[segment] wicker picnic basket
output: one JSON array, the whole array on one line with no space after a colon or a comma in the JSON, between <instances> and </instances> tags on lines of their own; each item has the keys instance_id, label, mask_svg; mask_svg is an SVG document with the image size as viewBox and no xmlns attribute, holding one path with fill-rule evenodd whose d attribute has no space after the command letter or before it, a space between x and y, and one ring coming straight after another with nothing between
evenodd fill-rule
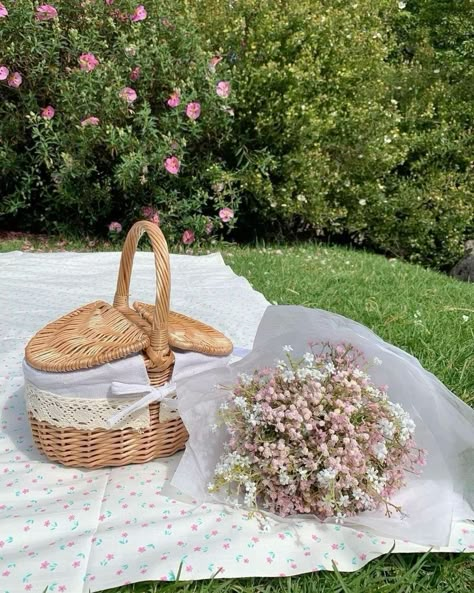
<instances>
[{"instance_id":1,"label":"wicker picnic basket","mask_svg":"<svg viewBox=\"0 0 474 593\"><path fill-rule=\"evenodd\" d=\"M167 243L159 227L151 222L140 221L131 228L124 243L113 306L101 301L88 304L47 325L30 340L25 350L25 361L32 369L48 373L64 373L93 368L138 354L143 356L150 384L155 387L162 386L171 380L175 358L170 346L169 324L174 326L173 342L177 347L218 355L228 354L232 349L232 344L226 337L209 326L170 311L170 267ZM184 447L188 436L181 419L177 416L160 422L160 402L151 402L148 408L150 425L140 431L130 427L121 428L85 430L72 426L58 426L35 417L34 408L27 406L30 423L35 444L48 458L68 466L91 468L146 462L158 457L170 456ZM131 307L129 303L129 289L134 256L140 239L144 233L148 234L153 249L156 279L156 298L154 306L136 303Z\"/></svg>"}]
</instances>

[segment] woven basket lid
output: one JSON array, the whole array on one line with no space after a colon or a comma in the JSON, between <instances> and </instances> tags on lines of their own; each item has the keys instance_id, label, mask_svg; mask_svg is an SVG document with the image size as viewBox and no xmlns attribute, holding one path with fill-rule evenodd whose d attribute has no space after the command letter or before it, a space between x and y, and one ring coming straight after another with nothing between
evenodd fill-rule
<instances>
[{"instance_id":1,"label":"woven basket lid","mask_svg":"<svg viewBox=\"0 0 474 593\"><path fill-rule=\"evenodd\" d=\"M225 335L212 327L202 322L182 314L170 311L168 318L168 325L169 343L172 348L187 351L193 351L214 356L225 356L231 353L233 349L233 344ZM140 315L146 321L151 324L153 319L154 306L140 302L134 302L133 307Z\"/></svg>"},{"instance_id":2,"label":"woven basket lid","mask_svg":"<svg viewBox=\"0 0 474 593\"><path fill-rule=\"evenodd\" d=\"M63 372L89 368L117 360L141 351L149 346L150 340L146 333L132 323L121 313L105 302L97 301L81 307L49 324L35 334L26 347L25 357L28 364L39 370L53 372Z\"/></svg>"}]
</instances>

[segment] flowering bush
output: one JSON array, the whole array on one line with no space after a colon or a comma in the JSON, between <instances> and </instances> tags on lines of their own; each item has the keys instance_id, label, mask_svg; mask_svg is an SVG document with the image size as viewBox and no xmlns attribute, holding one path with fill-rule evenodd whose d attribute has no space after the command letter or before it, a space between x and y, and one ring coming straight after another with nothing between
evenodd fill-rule
<instances>
[{"instance_id":1,"label":"flowering bush","mask_svg":"<svg viewBox=\"0 0 474 593\"><path fill-rule=\"evenodd\" d=\"M228 67L203 47L196 26L187 14L185 1L150 0L142 5L137 0L89 1L63 0L49 4L34 3L30 0L5 1L0 7L0 179L2 187L0 222L26 230L63 230L106 234L111 222L115 234L119 225L125 228L142 215L144 207L153 213L149 218L160 224L168 238L178 241L187 230L186 241L206 240L233 227L236 218L218 216L222 208L237 213L238 199L234 174L222 159L221 146L231 136L233 95L227 81Z\"/></svg>"},{"instance_id":2,"label":"flowering bush","mask_svg":"<svg viewBox=\"0 0 474 593\"><path fill-rule=\"evenodd\" d=\"M425 464L425 452L417 448L414 439L415 424L399 404L392 403L388 398L387 387L376 387L367 373L367 363L360 352L349 344L327 346L317 355L314 348L300 360L292 359L290 346L286 346L286 360L278 363L276 367L255 371L253 376L241 375L231 394L231 400L221 405L221 415L230 436L224 453L215 471L215 481L208 486L212 493L226 487L231 495L243 495L245 505L253 509L260 507L283 516L299 513L313 513L321 519L335 517L340 520L366 510L373 510L383 506L388 514L402 510L390 502L390 497L403 486L406 471L415 471L417 466Z\"/></svg>"}]
</instances>

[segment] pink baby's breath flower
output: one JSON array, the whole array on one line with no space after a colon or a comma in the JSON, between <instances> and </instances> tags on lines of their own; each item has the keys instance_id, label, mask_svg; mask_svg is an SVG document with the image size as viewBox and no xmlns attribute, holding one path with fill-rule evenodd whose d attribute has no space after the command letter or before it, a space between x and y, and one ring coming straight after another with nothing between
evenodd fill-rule
<instances>
[{"instance_id":1,"label":"pink baby's breath flower","mask_svg":"<svg viewBox=\"0 0 474 593\"><path fill-rule=\"evenodd\" d=\"M130 74L130 79L134 82L138 80L140 76L141 72L141 68L138 66L137 66L133 68Z\"/></svg>"},{"instance_id":2,"label":"pink baby's breath flower","mask_svg":"<svg viewBox=\"0 0 474 593\"><path fill-rule=\"evenodd\" d=\"M51 119L53 118L55 114L55 110L53 106L49 105L48 105L41 110L41 117L43 117L45 119Z\"/></svg>"},{"instance_id":3,"label":"pink baby's breath flower","mask_svg":"<svg viewBox=\"0 0 474 593\"><path fill-rule=\"evenodd\" d=\"M174 156L172 156L165 159L164 164L165 169L171 174L175 175L179 173L180 167L180 162L178 158Z\"/></svg>"},{"instance_id":4,"label":"pink baby's breath flower","mask_svg":"<svg viewBox=\"0 0 474 593\"><path fill-rule=\"evenodd\" d=\"M191 244L195 241L195 237L194 232L190 229L188 229L183 232L182 239L182 243L186 245L190 245Z\"/></svg>"},{"instance_id":5,"label":"pink baby's breath flower","mask_svg":"<svg viewBox=\"0 0 474 593\"><path fill-rule=\"evenodd\" d=\"M92 71L99 65L99 61L93 53L88 52L82 54L79 58L79 62L81 70L88 72Z\"/></svg>"},{"instance_id":6,"label":"pink baby's breath flower","mask_svg":"<svg viewBox=\"0 0 474 593\"><path fill-rule=\"evenodd\" d=\"M207 235L210 235L212 232L214 228L212 221L210 221L206 223L205 227L205 231Z\"/></svg>"},{"instance_id":7,"label":"pink baby's breath flower","mask_svg":"<svg viewBox=\"0 0 474 593\"><path fill-rule=\"evenodd\" d=\"M292 358L292 346L284 346L282 354L285 359L272 368L258 369L250 375L241 375L230 391L232 398L221 407L221 417L230 432L225 451L215 470L214 481L209 488L212 493L224 488L237 494L239 490L244 494L244 505L252 509L262 508L283 516L304 513L314 514L322 520L333 517L336 523L366 510L374 510L382 506L388 509L389 498L405 484L405 471L416 472L416 468L424 464L425 452L417 448L414 441L414 423L402 407L392 405L384 388L377 388L366 372L367 362L359 351L347 344L321 344L321 353L315 352L315 346L299 360Z\"/></svg>"},{"instance_id":8,"label":"pink baby's breath flower","mask_svg":"<svg viewBox=\"0 0 474 593\"><path fill-rule=\"evenodd\" d=\"M143 5L139 5L134 11L132 15L130 16L130 20L133 22L137 22L145 20L147 17L147 12Z\"/></svg>"},{"instance_id":9,"label":"pink baby's breath flower","mask_svg":"<svg viewBox=\"0 0 474 593\"><path fill-rule=\"evenodd\" d=\"M219 212L219 216L222 221L226 223L230 221L234 216L234 212L231 208L225 207L226 208L222 208Z\"/></svg>"},{"instance_id":10,"label":"pink baby's breath flower","mask_svg":"<svg viewBox=\"0 0 474 593\"><path fill-rule=\"evenodd\" d=\"M179 106L179 105L181 101L179 91L174 91L170 96L167 101L168 106L173 108Z\"/></svg>"},{"instance_id":11,"label":"pink baby's breath flower","mask_svg":"<svg viewBox=\"0 0 474 593\"><path fill-rule=\"evenodd\" d=\"M229 82L227 81L220 81L216 86L216 94L223 98L227 98L230 94L231 87Z\"/></svg>"},{"instance_id":12,"label":"pink baby's breath flower","mask_svg":"<svg viewBox=\"0 0 474 593\"><path fill-rule=\"evenodd\" d=\"M124 99L127 103L132 104L137 98L137 94L134 89L133 89L129 87L123 87L119 93L120 98Z\"/></svg>"},{"instance_id":13,"label":"pink baby's breath flower","mask_svg":"<svg viewBox=\"0 0 474 593\"><path fill-rule=\"evenodd\" d=\"M0 80L5 80L8 78L9 74L9 69L5 66L0 66Z\"/></svg>"},{"instance_id":14,"label":"pink baby's breath flower","mask_svg":"<svg viewBox=\"0 0 474 593\"><path fill-rule=\"evenodd\" d=\"M7 9L4 5L4 4L0 2L0 18L4 18L8 16L8 14L9 14Z\"/></svg>"},{"instance_id":15,"label":"pink baby's breath flower","mask_svg":"<svg viewBox=\"0 0 474 593\"><path fill-rule=\"evenodd\" d=\"M8 85L13 88L19 88L21 85L23 80L21 74L18 72L13 72L9 77L7 81Z\"/></svg>"},{"instance_id":16,"label":"pink baby's breath flower","mask_svg":"<svg viewBox=\"0 0 474 593\"><path fill-rule=\"evenodd\" d=\"M84 126L95 126L99 125L100 121L98 117L92 116L82 119L81 121L81 125Z\"/></svg>"},{"instance_id":17,"label":"pink baby's breath flower","mask_svg":"<svg viewBox=\"0 0 474 593\"><path fill-rule=\"evenodd\" d=\"M114 2L114 0L105 0L105 3L108 5L112 5Z\"/></svg>"},{"instance_id":18,"label":"pink baby's breath flower","mask_svg":"<svg viewBox=\"0 0 474 593\"><path fill-rule=\"evenodd\" d=\"M113 221L115 222L111 222L108 227L110 232L119 234L122 230L122 226L119 222Z\"/></svg>"},{"instance_id":19,"label":"pink baby's breath flower","mask_svg":"<svg viewBox=\"0 0 474 593\"><path fill-rule=\"evenodd\" d=\"M189 119L194 120L198 119L201 113L201 106L199 102L190 102L186 107L186 114Z\"/></svg>"},{"instance_id":20,"label":"pink baby's breath flower","mask_svg":"<svg viewBox=\"0 0 474 593\"><path fill-rule=\"evenodd\" d=\"M58 14L56 8L49 4L44 4L37 7L36 12L36 20L40 21L44 21L51 20L57 18Z\"/></svg>"}]
</instances>

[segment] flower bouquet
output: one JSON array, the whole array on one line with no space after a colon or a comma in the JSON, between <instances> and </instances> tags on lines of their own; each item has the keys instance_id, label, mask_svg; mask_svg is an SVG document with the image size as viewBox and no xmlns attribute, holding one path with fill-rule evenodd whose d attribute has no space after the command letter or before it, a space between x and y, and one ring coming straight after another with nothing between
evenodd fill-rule
<instances>
[{"instance_id":1,"label":"flower bouquet","mask_svg":"<svg viewBox=\"0 0 474 593\"><path fill-rule=\"evenodd\" d=\"M196 501L220 504L224 512L248 515L248 520L272 530L295 529L344 522L344 528L368 529L386 538L401 539L429 546L448 546L453 521L474 518L474 410L454 395L410 355L388 343L359 323L327 311L291 306L269 306L261 320L251 352L231 365L207 371L177 383L178 409L190 437L170 483ZM284 344L291 345L282 356Z\"/></svg>"},{"instance_id":2,"label":"flower bouquet","mask_svg":"<svg viewBox=\"0 0 474 593\"><path fill-rule=\"evenodd\" d=\"M245 507L256 510L261 508L282 516L303 513L312 513L322 520L333 517L340 522L363 511L383 508L387 515L402 508L390 502L390 497L404 485L406 472L417 473L417 468L425 464L425 452L417 447L414 438L415 423L401 406L389 400L386 386L376 386L367 372L368 364L361 352L349 344L326 345L321 349L317 345L300 357L292 357L292 346L284 346L286 357L275 366L253 371L252 375L240 374L234 387L230 389L231 399L220 406L219 417L226 426L229 436L209 487L210 493L226 489L230 500L242 499Z\"/></svg>"}]
</instances>

